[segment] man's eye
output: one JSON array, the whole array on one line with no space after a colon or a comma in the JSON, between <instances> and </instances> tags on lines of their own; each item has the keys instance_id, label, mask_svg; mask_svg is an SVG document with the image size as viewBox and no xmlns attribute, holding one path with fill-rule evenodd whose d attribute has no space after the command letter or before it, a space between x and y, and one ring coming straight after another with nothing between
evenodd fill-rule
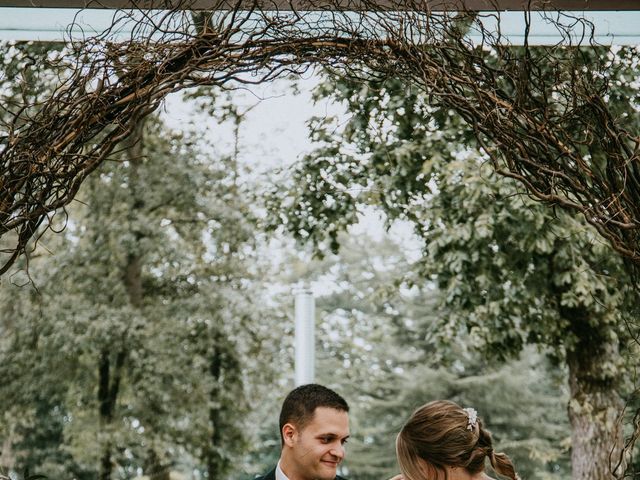
<instances>
[{"instance_id":1,"label":"man's eye","mask_svg":"<svg viewBox=\"0 0 640 480\"><path fill-rule=\"evenodd\" d=\"M348 443L348 439L343 439L341 443L343 444L341 445L344 445Z\"/></svg>"},{"instance_id":2,"label":"man's eye","mask_svg":"<svg viewBox=\"0 0 640 480\"><path fill-rule=\"evenodd\" d=\"M322 443L327 444L331 442L331 437L321 437L321 439Z\"/></svg>"}]
</instances>

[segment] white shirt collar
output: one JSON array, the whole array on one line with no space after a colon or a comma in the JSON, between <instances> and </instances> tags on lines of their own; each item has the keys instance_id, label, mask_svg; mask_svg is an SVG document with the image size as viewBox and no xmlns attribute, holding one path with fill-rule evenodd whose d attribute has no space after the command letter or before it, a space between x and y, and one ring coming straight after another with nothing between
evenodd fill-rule
<instances>
[{"instance_id":1,"label":"white shirt collar","mask_svg":"<svg viewBox=\"0 0 640 480\"><path fill-rule=\"evenodd\" d=\"M278 461L275 472L275 480L289 480L282 470L280 465L280 461Z\"/></svg>"}]
</instances>

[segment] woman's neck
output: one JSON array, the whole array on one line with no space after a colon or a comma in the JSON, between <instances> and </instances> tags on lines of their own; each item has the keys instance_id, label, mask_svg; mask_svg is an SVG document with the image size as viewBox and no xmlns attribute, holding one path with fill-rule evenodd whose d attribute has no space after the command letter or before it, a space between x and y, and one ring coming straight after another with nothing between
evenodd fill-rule
<instances>
[{"instance_id":1,"label":"woman's neck","mask_svg":"<svg viewBox=\"0 0 640 480\"><path fill-rule=\"evenodd\" d=\"M466 469L458 467L450 467L448 471L448 480L494 480L483 472L481 472L474 474L469 473Z\"/></svg>"}]
</instances>

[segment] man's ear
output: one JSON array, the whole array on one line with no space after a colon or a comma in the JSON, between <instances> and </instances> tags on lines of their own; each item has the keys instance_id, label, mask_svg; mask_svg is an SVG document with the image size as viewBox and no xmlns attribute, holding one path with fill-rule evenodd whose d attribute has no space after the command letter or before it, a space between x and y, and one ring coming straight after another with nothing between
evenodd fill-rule
<instances>
[{"instance_id":1,"label":"man's ear","mask_svg":"<svg viewBox=\"0 0 640 480\"><path fill-rule=\"evenodd\" d=\"M294 442L294 439L296 435L297 431L295 426L289 423L287 423L283 426L282 431L282 433L285 445L290 446L292 446Z\"/></svg>"}]
</instances>

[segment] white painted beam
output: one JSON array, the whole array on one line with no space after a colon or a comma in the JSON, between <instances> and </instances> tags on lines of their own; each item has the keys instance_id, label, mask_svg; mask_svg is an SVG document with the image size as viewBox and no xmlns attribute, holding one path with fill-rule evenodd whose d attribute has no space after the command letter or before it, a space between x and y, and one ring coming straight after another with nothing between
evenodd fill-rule
<instances>
[{"instance_id":1,"label":"white painted beam","mask_svg":"<svg viewBox=\"0 0 640 480\"><path fill-rule=\"evenodd\" d=\"M293 8L300 10L314 10L318 8L344 10L371 10L373 5L378 5L381 9L400 6L403 2L384 0L363 1L355 0L255 0L243 0L239 1L229 0L100 0L0 0L0 7L51 8L89 8L93 9L116 8L168 9L178 7L192 9L216 9L239 5L258 5L266 9L275 8L285 10ZM627 11L640 10L640 1L636 0L446 0L422 0L424 5L434 10L477 10L481 11L546 10L599 11L611 11L622 10Z\"/></svg>"},{"instance_id":2,"label":"white painted beam","mask_svg":"<svg viewBox=\"0 0 640 480\"><path fill-rule=\"evenodd\" d=\"M66 40L70 38L79 39L102 32L110 26L116 10L90 10L38 8L0 8L0 40L9 41L57 41ZM640 11L616 12L589 12L576 11L568 12L564 22L573 23L573 16L583 17L594 24L596 41L604 45L640 45ZM529 45L552 45L561 41L557 27L551 22L547 21L540 12L532 12L531 17ZM521 11L499 13L500 31L504 41L514 45L523 45L526 19ZM124 40L130 38L135 21L119 21L118 38ZM491 31L497 31L498 17L492 14L487 14L482 16L485 27ZM583 33L576 24L572 29L575 45ZM559 15L547 11L544 15Z\"/></svg>"},{"instance_id":3,"label":"white painted beam","mask_svg":"<svg viewBox=\"0 0 640 480\"><path fill-rule=\"evenodd\" d=\"M314 382L315 374L315 300L311 290L301 290L296 292L295 299L295 385L297 386Z\"/></svg>"}]
</instances>

